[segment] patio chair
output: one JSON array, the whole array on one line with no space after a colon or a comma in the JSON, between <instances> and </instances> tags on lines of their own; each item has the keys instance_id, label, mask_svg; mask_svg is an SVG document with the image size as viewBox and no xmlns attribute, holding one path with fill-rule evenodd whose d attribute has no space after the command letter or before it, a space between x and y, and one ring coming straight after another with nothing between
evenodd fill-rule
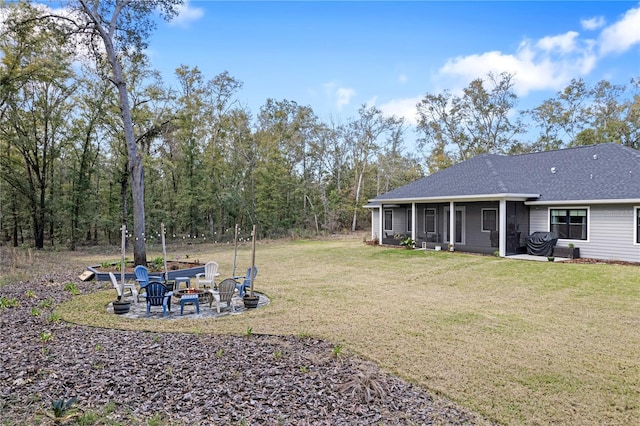
<instances>
[{"instance_id":1,"label":"patio chair","mask_svg":"<svg viewBox=\"0 0 640 426\"><path fill-rule=\"evenodd\" d=\"M146 291L146 301L147 305L146 310L146 316L150 317L150 310L151 306L163 306L163 317L166 317L167 311L171 312L171 297L174 293L172 291L168 291L165 285L156 281L152 281L145 287Z\"/></svg>"},{"instance_id":2,"label":"patio chair","mask_svg":"<svg viewBox=\"0 0 640 426\"><path fill-rule=\"evenodd\" d=\"M236 288L238 289L240 297L243 297L247 290L249 290L251 286L251 267L249 267L245 276L237 276L233 277L236 281ZM257 266L253 266L253 281L257 277L258 270ZM243 282L241 283L237 281L239 278L243 278Z\"/></svg>"},{"instance_id":3,"label":"patio chair","mask_svg":"<svg viewBox=\"0 0 640 426\"><path fill-rule=\"evenodd\" d=\"M118 298L124 300L124 297L128 295L132 297L134 303L137 303L138 299L138 292L134 283L125 283L123 288L121 291L120 284L115 275L111 272L109 272L110 279L113 285L117 292Z\"/></svg>"},{"instance_id":4,"label":"patio chair","mask_svg":"<svg viewBox=\"0 0 640 426\"><path fill-rule=\"evenodd\" d=\"M215 261L210 261L205 264L204 269L205 272L196 274L196 278L197 282L196 285L198 289L202 284L202 288L215 288L215 278L218 274L218 265Z\"/></svg>"},{"instance_id":5,"label":"patio chair","mask_svg":"<svg viewBox=\"0 0 640 426\"><path fill-rule=\"evenodd\" d=\"M149 276L147 266L139 265L134 268L134 272L136 277L136 281L140 287L140 291L144 290L151 281L155 281L162 282L163 278L159 276Z\"/></svg>"},{"instance_id":6,"label":"patio chair","mask_svg":"<svg viewBox=\"0 0 640 426\"><path fill-rule=\"evenodd\" d=\"M211 294L210 301L210 308L212 307L212 303L215 301L218 314L220 311L221 303L226 303L228 308L229 306L232 310L232 312L235 312L235 308L233 304L233 298L236 293L236 281L232 278L227 278L221 282L218 286L218 292L212 289L208 290Z\"/></svg>"}]
</instances>

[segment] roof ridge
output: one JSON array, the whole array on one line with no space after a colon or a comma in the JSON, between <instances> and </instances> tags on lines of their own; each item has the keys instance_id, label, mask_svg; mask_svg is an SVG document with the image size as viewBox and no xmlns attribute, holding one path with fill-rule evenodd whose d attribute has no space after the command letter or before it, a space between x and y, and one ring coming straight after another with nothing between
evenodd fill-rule
<instances>
[{"instance_id":1,"label":"roof ridge","mask_svg":"<svg viewBox=\"0 0 640 426\"><path fill-rule=\"evenodd\" d=\"M494 177L495 178L498 186L503 192L504 193L508 192L507 188L502 179L500 175L494 166L492 161L491 160L492 155L487 155L483 158L488 167L493 178ZM493 156L497 157L501 156L495 155Z\"/></svg>"}]
</instances>

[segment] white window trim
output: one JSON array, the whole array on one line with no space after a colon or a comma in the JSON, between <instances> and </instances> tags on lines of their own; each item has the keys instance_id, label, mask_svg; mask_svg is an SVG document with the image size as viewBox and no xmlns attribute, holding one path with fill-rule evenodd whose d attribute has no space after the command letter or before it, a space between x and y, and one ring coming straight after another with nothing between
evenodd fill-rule
<instances>
[{"instance_id":1,"label":"white window trim","mask_svg":"<svg viewBox=\"0 0 640 426\"><path fill-rule=\"evenodd\" d=\"M494 211L495 213L495 229L497 232L499 228L498 224L499 224L498 208L482 208L481 211L481 225L480 223L481 232L489 233L493 230L485 229L484 228L484 212L487 211Z\"/></svg>"},{"instance_id":2,"label":"white window trim","mask_svg":"<svg viewBox=\"0 0 640 426\"><path fill-rule=\"evenodd\" d=\"M638 214L640 214L640 206L634 206L633 227L634 230L633 235L633 244L640 247L640 243L638 243Z\"/></svg>"},{"instance_id":3,"label":"white window trim","mask_svg":"<svg viewBox=\"0 0 640 426\"><path fill-rule=\"evenodd\" d=\"M393 209L384 209L383 213L382 222L383 232L385 231L389 231L393 232ZM391 218L390 222L391 229L387 229L386 226L387 225L386 220L386 212L391 212Z\"/></svg>"},{"instance_id":4,"label":"white window trim","mask_svg":"<svg viewBox=\"0 0 640 426\"><path fill-rule=\"evenodd\" d=\"M590 206L553 206L547 208L547 231L551 232L550 214L550 210L569 210L586 209L587 213L587 235L585 240L579 239L563 239L559 238L557 242L576 243L582 243L590 241L591 227L590 218L591 220Z\"/></svg>"},{"instance_id":5,"label":"white window trim","mask_svg":"<svg viewBox=\"0 0 640 426\"><path fill-rule=\"evenodd\" d=\"M425 208L424 211L424 220L423 229L425 234L437 234L438 229L437 218L438 220L437 213L437 209L435 208ZM436 228L432 231L427 230L427 222L426 218L428 210L432 210L434 213L434 228Z\"/></svg>"}]
</instances>

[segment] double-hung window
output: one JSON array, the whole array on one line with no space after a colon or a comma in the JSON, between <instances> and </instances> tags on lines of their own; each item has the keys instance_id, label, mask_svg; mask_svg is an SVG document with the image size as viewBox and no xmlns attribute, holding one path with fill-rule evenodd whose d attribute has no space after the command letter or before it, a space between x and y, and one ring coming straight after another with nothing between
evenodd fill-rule
<instances>
[{"instance_id":1,"label":"double-hung window","mask_svg":"<svg viewBox=\"0 0 640 426\"><path fill-rule=\"evenodd\" d=\"M588 212L587 208L578 208L574 209L550 209L550 231L556 234L559 239L587 240Z\"/></svg>"},{"instance_id":2,"label":"double-hung window","mask_svg":"<svg viewBox=\"0 0 640 426\"><path fill-rule=\"evenodd\" d=\"M484 232L497 231L497 209L482 209L482 231Z\"/></svg>"},{"instance_id":3,"label":"double-hung window","mask_svg":"<svg viewBox=\"0 0 640 426\"><path fill-rule=\"evenodd\" d=\"M407 218L406 227L407 232L412 232L412 209L407 209L406 220Z\"/></svg>"}]
</instances>

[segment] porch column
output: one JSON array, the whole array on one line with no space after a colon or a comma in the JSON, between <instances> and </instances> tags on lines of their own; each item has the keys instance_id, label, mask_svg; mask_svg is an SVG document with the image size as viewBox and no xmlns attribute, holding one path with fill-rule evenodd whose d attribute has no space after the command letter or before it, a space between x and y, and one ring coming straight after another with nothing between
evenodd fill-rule
<instances>
[{"instance_id":1,"label":"porch column","mask_svg":"<svg viewBox=\"0 0 640 426\"><path fill-rule=\"evenodd\" d=\"M414 201L412 204L412 234L411 236L412 240L416 241L416 204Z\"/></svg>"},{"instance_id":2,"label":"porch column","mask_svg":"<svg viewBox=\"0 0 640 426\"><path fill-rule=\"evenodd\" d=\"M455 203L452 201L450 201L450 210L449 208L450 216L450 231L448 236L450 245L455 246L456 226L455 228L456 220Z\"/></svg>"},{"instance_id":3,"label":"porch column","mask_svg":"<svg viewBox=\"0 0 640 426\"><path fill-rule=\"evenodd\" d=\"M506 209L506 200L503 199L499 201L499 221L498 219L499 227L499 257L505 257L506 251L506 240L507 242L506 227L507 218Z\"/></svg>"},{"instance_id":4,"label":"porch column","mask_svg":"<svg viewBox=\"0 0 640 426\"><path fill-rule=\"evenodd\" d=\"M380 206L379 217L379 225L378 229L379 233L378 234L379 244L382 244L383 236L383 226L384 226L383 222L384 218L383 213L384 212L383 208L383 204L381 202Z\"/></svg>"}]
</instances>

